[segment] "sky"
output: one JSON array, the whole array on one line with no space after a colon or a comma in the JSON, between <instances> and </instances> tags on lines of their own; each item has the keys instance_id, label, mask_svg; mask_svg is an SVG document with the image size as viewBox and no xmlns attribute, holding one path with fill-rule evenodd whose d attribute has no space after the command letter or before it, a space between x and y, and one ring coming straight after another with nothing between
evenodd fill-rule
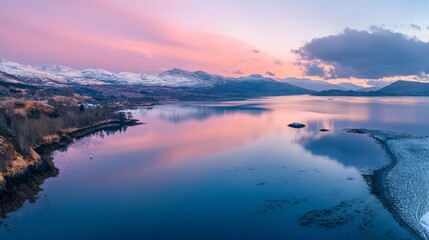
<instances>
[{"instance_id":1,"label":"sky","mask_svg":"<svg viewBox=\"0 0 429 240\"><path fill-rule=\"evenodd\" d=\"M350 81L363 84L399 79L426 80L429 73L429 23L429 0L404 1L368 0L355 1L347 0L299 0L129 0L0 0L0 58L34 65L57 64L81 69L88 68L100 68L115 72L125 71L151 73L157 73L173 68L180 68L193 71L200 70L222 75L238 77L253 74L260 74L276 78L303 77L333 81Z\"/></svg>"}]
</instances>

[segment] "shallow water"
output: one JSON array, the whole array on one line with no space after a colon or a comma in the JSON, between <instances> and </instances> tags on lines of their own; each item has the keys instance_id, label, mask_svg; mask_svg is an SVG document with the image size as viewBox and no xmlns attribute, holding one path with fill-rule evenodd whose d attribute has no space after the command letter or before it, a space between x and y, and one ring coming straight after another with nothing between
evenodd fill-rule
<instances>
[{"instance_id":1,"label":"shallow water","mask_svg":"<svg viewBox=\"0 0 429 240\"><path fill-rule=\"evenodd\" d=\"M187 102L158 106L148 109L133 110L134 116L147 124L129 128L125 131L107 135L100 134L76 141L67 150L54 152L55 164L60 170L58 177L47 179L41 187L38 200L33 203L26 202L23 208L9 214L0 228L0 239L268 239L412 239L412 235L399 225L378 199L371 194L362 174L387 164L387 158L381 147L365 135L345 133L344 128L369 128L404 132L419 136L429 135L429 129L426 125L429 114L429 98L367 98L291 96L232 102L210 103ZM307 128L295 129L286 126L293 121L306 124ZM320 132L319 128L328 128L330 132Z\"/></svg>"}]
</instances>

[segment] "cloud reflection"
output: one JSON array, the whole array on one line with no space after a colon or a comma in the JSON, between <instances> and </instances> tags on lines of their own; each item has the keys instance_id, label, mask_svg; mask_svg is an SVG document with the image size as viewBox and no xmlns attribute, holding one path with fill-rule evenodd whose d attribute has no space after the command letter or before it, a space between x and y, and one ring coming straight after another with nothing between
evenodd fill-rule
<instances>
[{"instance_id":1,"label":"cloud reflection","mask_svg":"<svg viewBox=\"0 0 429 240\"><path fill-rule=\"evenodd\" d=\"M159 164L174 164L181 161L199 158L241 146L270 135L280 135L284 134L294 142L307 137L314 138L321 134L317 128L328 128L332 130L336 129L334 121L344 119L352 119L363 122L367 118L367 113L362 107L362 111L346 111L341 114L335 113L336 107L322 101L304 97L284 97L280 105L278 101L265 100L255 100L258 104L251 100L235 105L225 106L225 104L193 105L186 104L180 105L161 106L157 109L137 111L138 117L149 124L135 128L127 133L127 137L105 142L113 148L125 153L147 151L156 152L158 160L153 162ZM307 124L307 128L298 130L287 127L289 122L301 122ZM325 106L325 113L318 112L322 108L319 106Z\"/></svg>"}]
</instances>

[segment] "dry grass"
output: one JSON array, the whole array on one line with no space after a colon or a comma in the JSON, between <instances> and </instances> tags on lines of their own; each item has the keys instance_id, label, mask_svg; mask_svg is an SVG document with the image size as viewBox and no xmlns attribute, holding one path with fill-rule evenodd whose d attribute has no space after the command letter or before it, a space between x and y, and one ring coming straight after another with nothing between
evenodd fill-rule
<instances>
[{"instance_id":1,"label":"dry grass","mask_svg":"<svg viewBox=\"0 0 429 240\"><path fill-rule=\"evenodd\" d=\"M26 116L30 109L36 109L44 113L51 113L54 109L53 107L47 104L33 100L24 100L13 98L2 98L4 99L0 99L0 107L6 108L14 114L18 116L22 116L22 117ZM19 104L21 104L25 106L22 108L16 106Z\"/></svg>"}]
</instances>

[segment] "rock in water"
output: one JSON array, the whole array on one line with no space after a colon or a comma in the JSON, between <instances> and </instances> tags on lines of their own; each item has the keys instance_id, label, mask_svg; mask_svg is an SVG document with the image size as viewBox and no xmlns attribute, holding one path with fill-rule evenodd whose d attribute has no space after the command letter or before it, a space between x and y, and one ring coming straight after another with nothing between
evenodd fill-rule
<instances>
[{"instance_id":1,"label":"rock in water","mask_svg":"<svg viewBox=\"0 0 429 240\"><path fill-rule=\"evenodd\" d=\"M301 123L292 123L288 125L289 127L294 128L303 128L307 126Z\"/></svg>"},{"instance_id":2,"label":"rock in water","mask_svg":"<svg viewBox=\"0 0 429 240\"><path fill-rule=\"evenodd\" d=\"M331 131L329 129L325 129L323 128L319 130L322 132L326 132Z\"/></svg>"}]
</instances>

